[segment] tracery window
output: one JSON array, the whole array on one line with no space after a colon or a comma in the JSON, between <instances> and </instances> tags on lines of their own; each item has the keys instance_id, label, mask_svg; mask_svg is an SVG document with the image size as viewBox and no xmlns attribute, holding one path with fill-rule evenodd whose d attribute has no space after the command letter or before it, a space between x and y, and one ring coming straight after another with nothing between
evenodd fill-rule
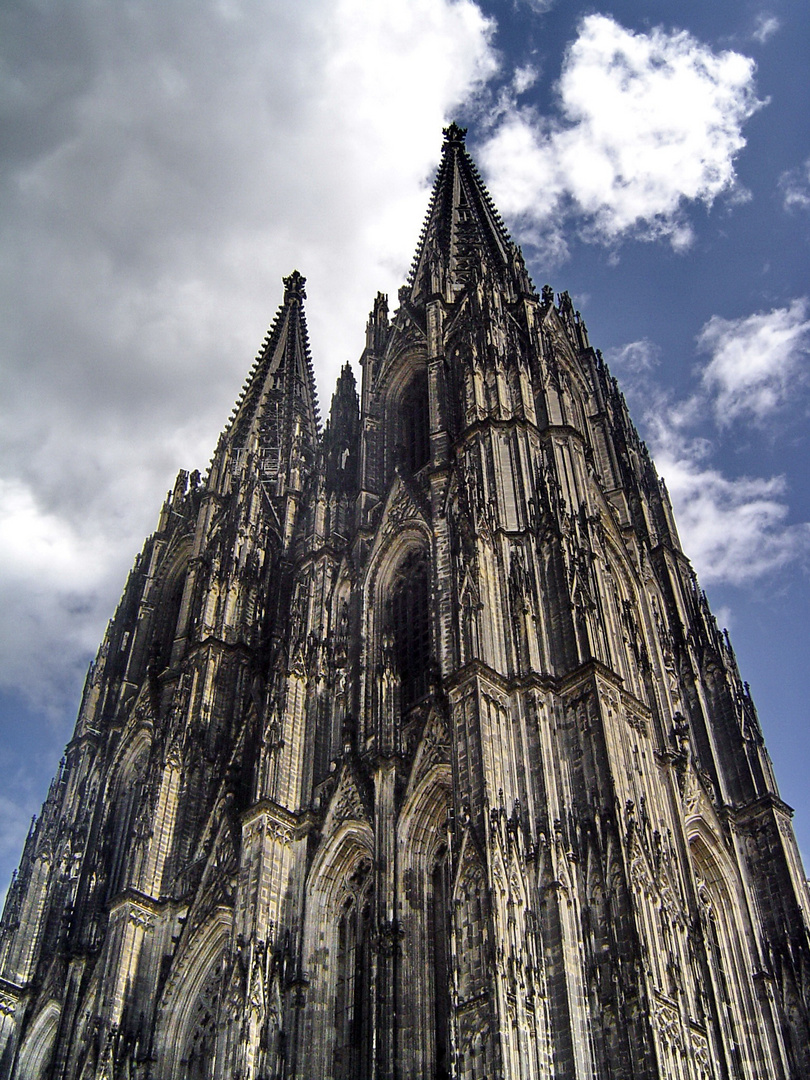
<instances>
[{"instance_id":1,"label":"tracery window","mask_svg":"<svg viewBox=\"0 0 810 1080\"><path fill-rule=\"evenodd\" d=\"M411 380L400 400L401 418L402 452L403 463L411 473L415 473L428 463L430 456L429 421L429 401L427 372L423 367Z\"/></svg>"},{"instance_id":2,"label":"tracery window","mask_svg":"<svg viewBox=\"0 0 810 1080\"><path fill-rule=\"evenodd\" d=\"M730 1080L740 1080L749 1074L744 1059L747 1055L742 1048L752 1036L756 1038L752 1021L754 1014L754 990L743 959L745 952L745 935L740 920L740 911L733 899L732 870L724 872L718 860L700 837L693 837L690 845L697 881L703 939L709 971L708 999L716 1004L726 1056L727 1070Z\"/></svg>"},{"instance_id":3,"label":"tracery window","mask_svg":"<svg viewBox=\"0 0 810 1080\"><path fill-rule=\"evenodd\" d=\"M365 863L355 874L350 882L352 890L344 901L339 918L337 934L335 1017L335 1080L366 1080L371 1076L372 1054L371 963L371 867Z\"/></svg>"},{"instance_id":4,"label":"tracery window","mask_svg":"<svg viewBox=\"0 0 810 1080\"><path fill-rule=\"evenodd\" d=\"M39 1080L48 1075L60 1018L60 1010L56 1003L51 1001L45 1007L33 1023L20 1051L16 1075L22 1080Z\"/></svg>"},{"instance_id":5,"label":"tracery window","mask_svg":"<svg viewBox=\"0 0 810 1080\"><path fill-rule=\"evenodd\" d=\"M110 857L107 888L108 899L113 897L127 885L126 875L134 849L136 818L141 806L150 747L142 742L127 763L123 763L112 800L113 804L107 826L109 831Z\"/></svg>"},{"instance_id":6,"label":"tracery window","mask_svg":"<svg viewBox=\"0 0 810 1080\"><path fill-rule=\"evenodd\" d=\"M433 979L433 1010L435 1049L435 1066L434 1075L437 1080L450 1080L450 962L449 929L450 892L448 859L446 848L442 848L437 856L431 877L431 890L428 916L429 957Z\"/></svg>"},{"instance_id":7,"label":"tracery window","mask_svg":"<svg viewBox=\"0 0 810 1080\"><path fill-rule=\"evenodd\" d=\"M185 1050L185 1054L181 1061L184 1068L184 1080L210 1080L214 1073L216 1041L216 1020L219 1002L220 980L220 970L215 967L201 990L193 1010Z\"/></svg>"},{"instance_id":8,"label":"tracery window","mask_svg":"<svg viewBox=\"0 0 810 1080\"><path fill-rule=\"evenodd\" d=\"M429 687L429 668L431 655L430 640L429 596L428 566L424 555L420 552L411 554L403 563L393 586L391 598L391 615L394 649L394 659L400 682L400 701L403 712L427 695Z\"/></svg>"},{"instance_id":9,"label":"tracery window","mask_svg":"<svg viewBox=\"0 0 810 1080\"><path fill-rule=\"evenodd\" d=\"M173 647L180 615L185 585L185 573L177 573L164 587L159 598L158 611L153 632L150 653L150 662L156 672L161 672L170 664Z\"/></svg>"},{"instance_id":10,"label":"tracery window","mask_svg":"<svg viewBox=\"0 0 810 1080\"><path fill-rule=\"evenodd\" d=\"M724 944L720 941L724 936L723 929L718 923L718 918L711 900L704 890L700 894L704 909L704 921L710 963L723 1025L727 1036L732 1076L737 1080L741 1080L743 1073L740 1059L739 1036L735 1019L735 1011L731 993Z\"/></svg>"}]
</instances>

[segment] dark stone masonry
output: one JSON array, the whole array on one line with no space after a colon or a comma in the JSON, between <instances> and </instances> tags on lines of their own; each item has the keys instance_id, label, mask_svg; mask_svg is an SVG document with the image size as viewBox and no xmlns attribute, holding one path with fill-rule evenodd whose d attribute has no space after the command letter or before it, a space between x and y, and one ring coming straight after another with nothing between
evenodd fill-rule
<instances>
[{"instance_id":1,"label":"dark stone masonry","mask_svg":"<svg viewBox=\"0 0 810 1080\"><path fill-rule=\"evenodd\" d=\"M787 806L780 799L752 700L679 542L668 497L616 385L567 293L537 292L465 148L463 129L450 126L411 276L394 309L378 294L367 326L360 396L348 364L339 377L326 427L320 427L304 312L305 279L295 271L284 282L284 298L204 477L182 472L136 562L88 678L74 735L24 850L0 927L0 1076L14 1080L507 1080L770 1080L810 1078L810 905Z\"/></svg>"}]
</instances>

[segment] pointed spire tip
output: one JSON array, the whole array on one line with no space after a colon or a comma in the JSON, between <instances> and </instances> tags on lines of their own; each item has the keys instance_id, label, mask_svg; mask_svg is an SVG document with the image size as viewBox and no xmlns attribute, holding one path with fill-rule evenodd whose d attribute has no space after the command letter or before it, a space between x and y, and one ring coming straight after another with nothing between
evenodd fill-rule
<instances>
[{"instance_id":1,"label":"pointed spire tip","mask_svg":"<svg viewBox=\"0 0 810 1080\"><path fill-rule=\"evenodd\" d=\"M443 134L445 139L444 146L449 147L455 145L464 145L464 141L467 133L467 129L459 126L454 120L449 126L443 128Z\"/></svg>"},{"instance_id":2,"label":"pointed spire tip","mask_svg":"<svg viewBox=\"0 0 810 1080\"><path fill-rule=\"evenodd\" d=\"M305 300L306 296L305 288L306 278L301 275L296 269L288 276L282 278L284 289L284 302L294 299Z\"/></svg>"}]
</instances>

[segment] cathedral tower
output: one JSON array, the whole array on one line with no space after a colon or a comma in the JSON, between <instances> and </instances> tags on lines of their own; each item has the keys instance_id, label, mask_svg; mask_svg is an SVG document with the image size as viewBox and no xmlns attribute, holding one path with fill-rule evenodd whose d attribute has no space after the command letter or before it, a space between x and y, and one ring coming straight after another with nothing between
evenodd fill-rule
<instances>
[{"instance_id":1,"label":"cathedral tower","mask_svg":"<svg viewBox=\"0 0 810 1080\"><path fill-rule=\"evenodd\" d=\"M205 477L182 472L136 562L88 677L74 735L25 847L0 928L0 1074L13 1080L422 1080L429 1078L528 1080L796 1080L810 1076L810 904L786 804L779 797L752 699L680 546L666 490L629 418L624 400L566 293L536 292L464 145L464 130L451 124L409 281L393 313L378 294L367 327L359 398L350 366L341 372L325 428L319 421L304 311L305 280L295 271Z\"/></svg>"}]
</instances>

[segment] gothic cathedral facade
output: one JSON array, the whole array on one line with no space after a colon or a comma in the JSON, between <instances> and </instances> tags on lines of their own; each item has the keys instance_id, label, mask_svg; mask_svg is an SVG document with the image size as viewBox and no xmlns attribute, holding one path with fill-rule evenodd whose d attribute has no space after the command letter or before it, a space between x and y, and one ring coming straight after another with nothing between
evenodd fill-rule
<instances>
[{"instance_id":1,"label":"gothic cathedral facade","mask_svg":"<svg viewBox=\"0 0 810 1080\"><path fill-rule=\"evenodd\" d=\"M181 473L133 569L88 677L77 725L10 888L0 934L0 1074L13 1080L664 1080L797 1080L810 1077L810 904L787 806L779 796L752 699L679 543L666 490L629 418L624 400L566 293L536 292L465 148L463 129L449 127L413 270L393 312L378 294L367 326L360 395L348 364L340 375L325 428L318 417L300 274L285 278L283 301L204 476Z\"/></svg>"}]
</instances>

